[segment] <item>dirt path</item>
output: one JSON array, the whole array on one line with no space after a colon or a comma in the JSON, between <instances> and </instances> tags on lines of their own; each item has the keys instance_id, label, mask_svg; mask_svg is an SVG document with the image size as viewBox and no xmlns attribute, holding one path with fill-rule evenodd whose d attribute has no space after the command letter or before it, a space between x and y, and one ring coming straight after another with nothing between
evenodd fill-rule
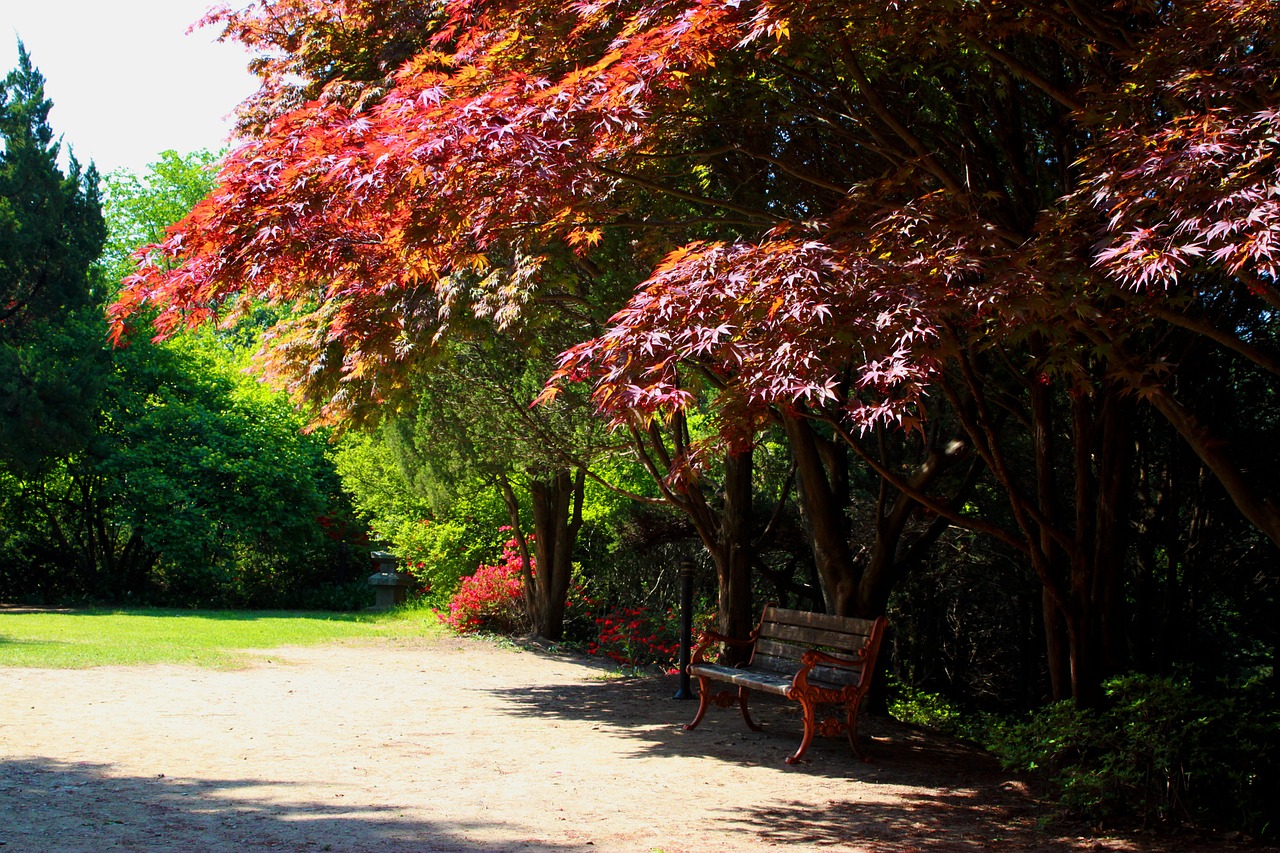
<instances>
[{"instance_id":1,"label":"dirt path","mask_svg":"<svg viewBox=\"0 0 1280 853\"><path fill-rule=\"evenodd\" d=\"M0 669L0 851L478 851L752 851L780 847L858 851L1154 850L1132 841L1065 838L1036 832L1037 806L982 756L878 719L865 726L877 764L856 762L843 740L819 740L809 763L792 769L781 761L798 743L799 724L791 710L766 698L759 703L766 734L751 734L735 711L713 709L697 732L682 732L694 703L673 701L674 678L615 679L589 661L500 648L482 641L450 639L426 643L329 646L272 650L241 670L209 670L180 667L109 667L90 670Z\"/></svg>"}]
</instances>

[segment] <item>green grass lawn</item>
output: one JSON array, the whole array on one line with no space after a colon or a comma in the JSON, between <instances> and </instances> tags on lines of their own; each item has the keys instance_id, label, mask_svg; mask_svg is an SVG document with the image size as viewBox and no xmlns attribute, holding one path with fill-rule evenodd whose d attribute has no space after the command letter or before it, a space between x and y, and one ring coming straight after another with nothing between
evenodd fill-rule
<instances>
[{"instance_id":1,"label":"green grass lawn","mask_svg":"<svg viewBox=\"0 0 1280 853\"><path fill-rule=\"evenodd\" d=\"M25 667L80 668L107 665L133 665L163 663L223 667L239 666L251 656L248 650L366 638L407 638L440 636L445 630L429 609L407 609L381 613L357 613L201 611L130 609L57 612L0 612L0 666Z\"/></svg>"}]
</instances>

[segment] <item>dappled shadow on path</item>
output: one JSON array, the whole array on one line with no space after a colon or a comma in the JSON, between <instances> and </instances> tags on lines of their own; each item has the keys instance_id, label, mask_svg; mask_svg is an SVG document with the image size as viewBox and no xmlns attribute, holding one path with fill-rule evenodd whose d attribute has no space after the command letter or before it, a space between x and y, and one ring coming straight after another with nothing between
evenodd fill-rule
<instances>
[{"instance_id":1,"label":"dappled shadow on path","mask_svg":"<svg viewBox=\"0 0 1280 853\"><path fill-rule=\"evenodd\" d=\"M983 850L1035 850L1056 851L1103 850L1093 839L1055 838L1037 830L1031 808L1022 804L981 802L972 791L949 791L945 792L904 794L894 802L831 799L816 810L812 804L788 801L723 813L720 818L730 827L753 834L772 843L801 846L806 849L858 846L859 850L928 853L960 853Z\"/></svg>"},{"instance_id":2,"label":"dappled shadow on path","mask_svg":"<svg viewBox=\"0 0 1280 853\"><path fill-rule=\"evenodd\" d=\"M602 679L583 684L531 685L491 690L518 714L552 720L574 720L592 723L633 741L635 756L697 757L744 766L780 766L784 770L842 778L856 778L896 784L913 784L916 776L926 769L934 779L952 774L988 776L999 771L985 753L886 719L864 716L860 723L862 741L875 763L863 763L853 756L846 738L815 738L803 764L790 769L782 761L798 747L803 729L797 704L766 695L753 695L750 705L753 717L766 728L764 732L754 733L745 726L736 706L723 709L712 706L700 726L690 733L682 729L696 712L697 702L672 699L677 686L675 677Z\"/></svg>"},{"instance_id":3,"label":"dappled shadow on path","mask_svg":"<svg viewBox=\"0 0 1280 853\"><path fill-rule=\"evenodd\" d=\"M1245 853L1275 853L1276 848L1184 834L1161 837L1143 833L1107 833L1078 826L1082 834L1074 834L1069 826L1044 828L1028 800L1011 797L996 801L967 790L944 790L907 792L892 801L861 801L847 798L829 799L817 810L809 803L790 801L722 812L720 818L728 828L752 833L769 843L811 850L856 848L860 853L958 853L1029 850L1051 853Z\"/></svg>"},{"instance_id":4,"label":"dappled shadow on path","mask_svg":"<svg viewBox=\"0 0 1280 853\"><path fill-rule=\"evenodd\" d=\"M677 679L660 677L612 679L603 676L597 681L574 684L531 685L492 690L515 713L552 722L576 721L590 724L607 736L626 739L627 748L615 754L622 760L658 757L710 760L738 779L747 768L767 768L780 774L756 777L760 786L747 801L706 813L705 819L732 833L741 833L769 844L805 850L842 849L870 853L965 853L982 850L1107 851L1234 851L1248 849L1228 842L1181 837L1164 840L1130 834L1073 833L1069 828L1045 829L1044 822L1050 813L984 751L922 729L877 716L861 721L864 748L874 757L872 764L856 760L844 738L816 738L802 765L791 767L782 762L799 744L802 729L796 704L765 696L752 698L752 715L767 728L762 734L747 730L736 708L712 708L697 730L685 733L681 726L695 714L697 702L673 700ZM819 786L787 785L793 776L822 780Z\"/></svg>"},{"instance_id":5,"label":"dappled shadow on path","mask_svg":"<svg viewBox=\"0 0 1280 853\"><path fill-rule=\"evenodd\" d=\"M215 780L117 775L110 765L33 759L0 760L0 849L28 853L96 853L103 850L166 851L341 851L345 853L403 853L429 851L476 853L495 850L493 841L470 840L470 835L503 828L499 821L483 819L428 821L405 818L395 803L361 803L336 799L327 804L290 799L291 784L258 779ZM535 840L501 847L531 853L556 853L570 848Z\"/></svg>"}]
</instances>

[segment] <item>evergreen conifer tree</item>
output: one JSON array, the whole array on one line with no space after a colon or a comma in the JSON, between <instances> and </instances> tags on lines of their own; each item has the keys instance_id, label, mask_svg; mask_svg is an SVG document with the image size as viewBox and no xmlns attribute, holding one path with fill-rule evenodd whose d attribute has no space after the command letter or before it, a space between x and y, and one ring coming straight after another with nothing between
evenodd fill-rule
<instances>
[{"instance_id":1,"label":"evergreen conifer tree","mask_svg":"<svg viewBox=\"0 0 1280 853\"><path fill-rule=\"evenodd\" d=\"M52 103L44 95L44 80L20 42L18 66L0 82L0 464L19 477L37 474L53 460L76 450L91 433L96 399L107 361L100 308L101 294L95 293L93 266L102 249L106 233L98 191L98 177L93 165L83 170L73 155L65 174L57 163L61 147L47 120Z\"/></svg>"}]
</instances>

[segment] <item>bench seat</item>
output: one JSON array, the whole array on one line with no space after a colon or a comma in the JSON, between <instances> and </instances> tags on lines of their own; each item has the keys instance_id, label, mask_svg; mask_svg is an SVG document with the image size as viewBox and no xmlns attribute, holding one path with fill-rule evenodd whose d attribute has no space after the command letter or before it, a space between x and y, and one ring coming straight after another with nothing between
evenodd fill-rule
<instances>
[{"instance_id":1,"label":"bench seat","mask_svg":"<svg viewBox=\"0 0 1280 853\"><path fill-rule=\"evenodd\" d=\"M689 672L694 677L705 676L712 680L786 697L794 682L794 674L790 674L732 667L705 663L695 666L691 664ZM809 678L808 683L813 686L838 691L842 689L844 685Z\"/></svg>"},{"instance_id":2,"label":"bench seat","mask_svg":"<svg viewBox=\"0 0 1280 853\"><path fill-rule=\"evenodd\" d=\"M868 761L857 740L858 709L869 688L887 620L869 620L790 610L770 605L765 608L756 630L746 639L729 638L712 631L703 632L688 668L689 675L699 680L699 706L694 719L684 729L695 730L712 702L723 708L736 701L749 728L761 731L748 711L748 698L752 690L781 696L801 704L804 732L800 748L785 760L789 765L800 762L815 734L834 735L845 732L856 755ZM732 667L706 661L706 653L719 643L751 648L748 663ZM833 717L817 721L818 706L839 706L845 719ZM711 682L722 682L736 688L713 692Z\"/></svg>"}]
</instances>

